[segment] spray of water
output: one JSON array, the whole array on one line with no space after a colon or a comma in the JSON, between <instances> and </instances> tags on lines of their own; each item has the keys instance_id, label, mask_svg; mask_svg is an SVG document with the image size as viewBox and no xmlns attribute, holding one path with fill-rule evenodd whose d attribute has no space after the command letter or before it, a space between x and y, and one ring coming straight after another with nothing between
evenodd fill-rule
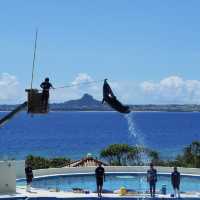
<instances>
[{"instance_id":1,"label":"spray of water","mask_svg":"<svg viewBox=\"0 0 200 200\"><path fill-rule=\"evenodd\" d=\"M126 115L125 116L126 121L127 119L128 130L130 135L135 141L136 148L137 147L145 147L145 144L144 139L142 135L136 128L135 122L134 119L134 113L130 112L132 113L130 113ZM145 165L147 165L149 163L149 159L145 152L141 152L139 155L139 158L141 162ZM141 191L145 191L146 182L146 178L145 176L140 178L139 184Z\"/></svg>"},{"instance_id":2,"label":"spray of water","mask_svg":"<svg viewBox=\"0 0 200 200\"><path fill-rule=\"evenodd\" d=\"M136 129L136 127L134 119L134 114L132 113L127 114L129 115L125 115L125 119L127 120L128 128L129 133L131 137L134 141L136 147L145 147L145 142L143 137L139 130ZM144 164L148 164L150 160L149 159L146 153L145 152L141 152L139 156L140 156L140 161Z\"/></svg>"},{"instance_id":3,"label":"spray of water","mask_svg":"<svg viewBox=\"0 0 200 200\"><path fill-rule=\"evenodd\" d=\"M136 147L137 146L145 146L145 144L144 139L142 135L136 128L136 127L134 119L134 113L132 112L126 115L124 115L126 120L127 120L129 135L132 136L130 137L134 139Z\"/></svg>"},{"instance_id":4,"label":"spray of water","mask_svg":"<svg viewBox=\"0 0 200 200\"><path fill-rule=\"evenodd\" d=\"M127 121L128 125L129 134L134 137L136 138L137 137L137 133L135 129L133 118L133 114L132 113L128 113L130 114L124 115Z\"/></svg>"}]
</instances>

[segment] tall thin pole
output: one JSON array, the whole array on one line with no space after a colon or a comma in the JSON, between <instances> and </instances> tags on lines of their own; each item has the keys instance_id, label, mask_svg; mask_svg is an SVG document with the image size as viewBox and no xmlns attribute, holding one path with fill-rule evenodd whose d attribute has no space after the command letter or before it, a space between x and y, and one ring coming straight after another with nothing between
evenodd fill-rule
<instances>
[{"instance_id":1,"label":"tall thin pole","mask_svg":"<svg viewBox=\"0 0 200 200\"><path fill-rule=\"evenodd\" d=\"M37 43L38 29L36 29L35 38L34 49L33 60L32 67L32 71L31 86L31 90L33 86L34 73L35 67L36 52L37 48Z\"/></svg>"}]
</instances>

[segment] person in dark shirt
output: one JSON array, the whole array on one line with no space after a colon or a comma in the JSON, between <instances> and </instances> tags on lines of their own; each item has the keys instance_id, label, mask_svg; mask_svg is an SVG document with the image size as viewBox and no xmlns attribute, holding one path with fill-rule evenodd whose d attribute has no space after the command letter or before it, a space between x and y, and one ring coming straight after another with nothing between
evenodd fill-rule
<instances>
[{"instance_id":1,"label":"person in dark shirt","mask_svg":"<svg viewBox=\"0 0 200 200\"><path fill-rule=\"evenodd\" d=\"M101 163L99 163L99 164L95 171L96 180L97 188L98 197L102 197L101 193L102 194L103 183L105 180L105 172L104 168L103 168Z\"/></svg>"},{"instance_id":2,"label":"person in dark shirt","mask_svg":"<svg viewBox=\"0 0 200 200\"><path fill-rule=\"evenodd\" d=\"M31 185L33 178L33 173L31 165L28 163L27 163L25 168L25 172L27 185L26 191L29 192L31 192Z\"/></svg>"},{"instance_id":3,"label":"person in dark shirt","mask_svg":"<svg viewBox=\"0 0 200 200\"><path fill-rule=\"evenodd\" d=\"M179 192L180 184L180 174L177 169L177 167L174 167L174 172L171 173L171 181L174 191L174 197L177 197L177 193L178 194L178 198L180 198L180 190Z\"/></svg>"},{"instance_id":4,"label":"person in dark shirt","mask_svg":"<svg viewBox=\"0 0 200 200\"><path fill-rule=\"evenodd\" d=\"M150 191L151 197L155 197L156 184L157 180L157 171L158 170L154 169L153 163L150 164L150 168L147 172L147 182L148 182L150 187Z\"/></svg>"},{"instance_id":5,"label":"person in dark shirt","mask_svg":"<svg viewBox=\"0 0 200 200\"><path fill-rule=\"evenodd\" d=\"M48 108L49 93L49 91L52 87L53 90L54 88L50 82L49 83L49 78L45 78L45 81L41 83L40 87L43 89L42 94L42 105L43 105L45 109L43 110L47 110Z\"/></svg>"}]
</instances>

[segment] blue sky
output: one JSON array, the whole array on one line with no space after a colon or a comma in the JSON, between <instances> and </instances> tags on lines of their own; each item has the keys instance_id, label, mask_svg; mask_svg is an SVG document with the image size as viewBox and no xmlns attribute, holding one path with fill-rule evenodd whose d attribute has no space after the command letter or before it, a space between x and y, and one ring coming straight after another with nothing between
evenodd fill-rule
<instances>
[{"instance_id":1,"label":"blue sky","mask_svg":"<svg viewBox=\"0 0 200 200\"><path fill-rule=\"evenodd\" d=\"M200 71L200 28L199 24L200 18L199 8L200 1L174 0L163 1L159 0L71 0L55 0L13 1L8 0L0 2L1 9L0 16L1 32L0 42L1 46L0 51L1 58L0 63L0 87L1 91L0 103L11 102L18 102L25 97L22 91L30 85L32 59L35 27L39 27L38 45L34 86L38 87L44 77L49 76L55 86L60 86L79 81L90 80L98 80L106 77L111 80L115 91L124 102L131 103L199 103L200 95L197 91L200 87L199 77ZM73 98L77 98L86 92L92 93L95 97L100 99L101 93L100 85L90 88L75 88L68 90L59 91L52 95L52 101L63 101Z\"/></svg>"}]
</instances>

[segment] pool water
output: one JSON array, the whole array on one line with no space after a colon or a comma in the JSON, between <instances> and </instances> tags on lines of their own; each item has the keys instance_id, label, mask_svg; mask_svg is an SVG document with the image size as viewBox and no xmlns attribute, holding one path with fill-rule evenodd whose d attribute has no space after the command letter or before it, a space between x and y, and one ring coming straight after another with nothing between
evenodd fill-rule
<instances>
[{"instance_id":1,"label":"pool water","mask_svg":"<svg viewBox=\"0 0 200 200\"><path fill-rule=\"evenodd\" d=\"M63 175L44 177L34 179L33 184L32 182L32 187L36 188L45 189L53 189L57 188L63 191L70 191L74 188L79 188L86 189L92 191L96 191L96 182L94 174L77 174L73 175ZM106 180L104 184L104 189L111 191L117 190L124 185L125 188L135 190L141 192L146 192L148 189L148 184L146 181L146 174L126 173L121 174L112 173L110 174L106 174ZM180 190L183 192L200 191L200 176L192 176L182 175L181 178ZM173 191L172 189L170 175L164 174L159 174L157 183L156 187L156 191L160 191L163 185L166 185L167 193L172 193ZM17 180L17 186L23 186L26 184L25 180Z\"/></svg>"}]
</instances>

